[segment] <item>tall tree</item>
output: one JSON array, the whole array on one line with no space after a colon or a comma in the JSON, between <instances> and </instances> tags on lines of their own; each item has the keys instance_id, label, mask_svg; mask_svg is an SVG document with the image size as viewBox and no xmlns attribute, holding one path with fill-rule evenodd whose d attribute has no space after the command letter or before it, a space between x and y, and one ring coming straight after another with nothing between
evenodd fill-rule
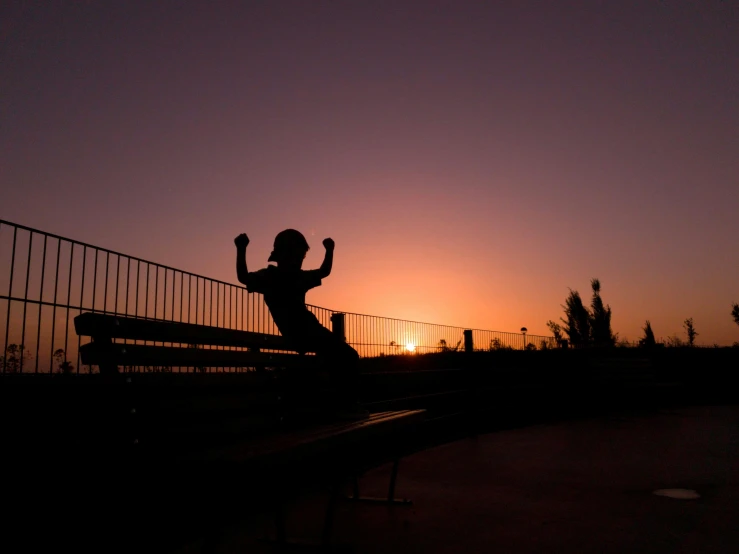
<instances>
[{"instance_id":1,"label":"tall tree","mask_svg":"<svg viewBox=\"0 0 739 554\"><path fill-rule=\"evenodd\" d=\"M570 293L566 299L566 303L563 307L567 319L561 318L561 321L565 324L561 327L568 336L570 343L574 346L581 346L589 344L591 339L591 319L589 311L584 305L578 291L574 291L570 288Z\"/></svg>"},{"instance_id":2,"label":"tall tree","mask_svg":"<svg viewBox=\"0 0 739 554\"><path fill-rule=\"evenodd\" d=\"M739 325L739 304L735 303L733 303L732 308L732 316L736 324Z\"/></svg>"},{"instance_id":3,"label":"tall tree","mask_svg":"<svg viewBox=\"0 0 739 554\"><path fill-rule=\"evenodd\" d=\"M640 346L648 347L652 347L656 345L655 337L649 320L646 320L645 326L643 328L644 335L639 342Z\"/></svg>"},{"instance_id":4,"label":"tall tree","mask_svg":"<svg viewBox=\"0 0 739 554\"><path fill-rule=\"evenodd\" d=\"M684 321L684 328L686 329L686 333L688 338L688 346L694 346L695 339L698 334L695 330L692 318L689 318Z\"/></svg>"},{"instance_id":5,"label":"tall tree","mask_svg":"<svg viewBox=\"0 0 739 554\"><path fill-rule=\"evenodd\" d=\"M597 278L591 279L591 285L593 293L591 304L590 325L592 342L597 346L613 346L615 339L611 327L611 317L612 313L609 305L604 305L600 293L601 284Z\"/></svg>"}]
</instances>

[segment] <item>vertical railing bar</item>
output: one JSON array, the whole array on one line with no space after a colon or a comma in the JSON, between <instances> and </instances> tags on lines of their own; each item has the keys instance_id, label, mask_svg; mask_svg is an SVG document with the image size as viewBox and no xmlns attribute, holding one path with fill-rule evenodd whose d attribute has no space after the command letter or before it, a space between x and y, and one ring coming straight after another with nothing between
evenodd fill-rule
<instances>
[{"instance_id":1,"label":"vertical railing bar","mask_svg":"<svg viewBox=\"0 0 739 554\"><path fill-rule=\"evenodd\" d=\"M187 308L188 306L187 313L187 322L191 324L191 300L192 278L192 274L188 274L188 301Z\"/></svg>"},{"instance_id":2,"label":"vertical railing bar","mask_svg":"<svg viewBox=\"0 0 739 554\"><path fill-rule=\"evenodd\" d=\"M99 249L95 248L95 252L94 271L93 280L92 303L92 311L94 314L95 310L96 290L98 259L98 255Z\"/></svg>"},{"instance_id":3,"label":"vertical railing bar","mask_svg":"<svg viewBox=\"0 0 739 554\"><path fill-rule=\"evenodd\" d=\"M205 319L206 315L206 303L208 304L209 312L211 312L212 306L212 294L209 303L207 299L207 285L205 277L203 280L203 318L202 325L206 325Z\"/></svg>"},{"instance_id":4,"label":"vertical railing bar","mask_svg":"<svg viewBox=\"0 0 739 554\"><path fill-rule=\"evenodd\" d=\"M86 254L87 246L83 246L82 274L80 296L80 302L79 307L80 313L82 312L84 301L85 272L86 268Z\"/></svg>"},{"instance_id":5,"label":"vertical railing bar","mask_svg":"<svg viewBox=\"0 0 739 554\"><path fill-rule=\"evenodd\" d=\"M81 281L80 298L80 303L79 308L80 314L82 313L84 300L85 273L86 271L86 254L87 246L83 245L82 277ZM80 371L80 363L81 361L80 356L81 338L78 334L77 341L76 371L78 375Z\"/></svg>"},{"instance_id":6,"label":"vertical railing bar","mask_svg":"<svg viewBox=\"0 0 739 554\"><path fill-rule=\"evenodd\" d=\"M166 321L166 311L167 289L167 279L168 271L166 267L164 267L164 279L163 302L163 310L162 319Z\"/></svg>"},{"instance_id":7,"label":"vertical railing bar","mask_svg":"<svg viewBox=\"0 0 739 554\"><path fill-rule=\"evenodd\" d=\"M65 335L64 344L64 363L67 363L68 349L69 321L69 316L71 300L71 290L73 267L73 259L75 242L70 243L70 256L69 269L66 313Z\"/></svg>"},{"instance_id":8,"label":"vertical railing bar","mask_svg":"<svg viewBox=\"0 0 739 554\"><path fill-rule=\"evenodd\" d=\"M145 302L145 308L144 317L149 319L148 308L149 293L150 275L150 263L146 262L147 266L146 267L146 279Z\"/></svg>"},{"instance_id":9,"label":"vertical railing bar","mask_svg":"<svg viewBox=\"0 0 739 554\"><path fill-rule=\"evenodd\" d=\"M127 316L130 314L128 305L130 289L130 284L131 262L131 258L127 256L127 262L126 266L127 268L126 283L125 306L124 314Z\"/></svg>"},{"instance_id":10,"label":"vertical railing bar","mask_svg":"<svg viewBox=\"0 0 739 554\"><path fill-rule=\"evenodd\" d=\"M120 270L120 254L117 255L116 275L115 294L114 311L114 315L118 315L118 303L117 305L118 299L119 286Z\"/></svg>"},{"instance_id":11,"label":"vertical railing bar","mask_svg":"<svg viewBox=\"0 0 739 554\"><path fill-rule=\"evenodd\" d=\"M182 322L182 314L184 302L183 303L184 291L184 273L180 272L181 279L180 286L180 314L179 321ZM173 318L174 320L174 315Z\"/></svg>"},{"instance_id":12,"label":"vertical railing bar","mask_svg":"<svg viewBox=\"0 0 739 554\"><path fill-rule=\"evenodd\" d=\"M363 323L361 318L355 317L353 321L353 332L355 335L354 341L357 345L356 349L360 354L361 357L364 357L363 351L367 348L364 344ZM362 351L360 351L359 346L362 345Z\"/></svg>"},{"instance_id":13,"label":"vertical railing bar","mask_svg":"<svg viewBox=\"0 0 739 554\"><path fill-rule=\"evenodd\" d=\"M56 262L55 282L54 293L52 316L51 350L49 373L53 372L53 364L54 342L55 335L56 313L56 309L58 289L59 264L61 248L61 239L57 239L58 243Z\"/></svg>"},{"instance_id":14,"label":"vertical railing bar","mask_svg":"<svg viewBox=\"0 0 739 554\"><path fill-rule=\"evenodd\" d=\"M14 266L16 249L17 233L18 228L14 226L13 239L13 243L11 259L10 275L6 321L6 329L3 353L3 373L6 373L7 363L7 353L9 336L10 320L10 314L12 302L12 289L14 273Z\"/></svg>"},{"instance_id":15,"label":"vertical railing bar","mask_svg":"<svg viewBox=\"0 0 739 554\"><path fill-rule=\"evenodd\" d=\"M40 334L42 315L43 289L45 276L46 254L48 236L44 234L44 244L42 258L42 264L41 279L39 299L38 320L37 337L35 359L35 368L34 372L38 373L39 360L38 358L40 350Z\"/></svg>"},{"instance_id":16,"label":"vertical railing bar","mask_svg":"<svg viewBox=\"0 0 739 554\"><path fill-rule=\"evenodd\" d=\"M138 318L139 297L140 275L140 260L137 260L136 284L135 297L135 308L134 313L136 318Z\"/></svg>"},{"instance_id":17,"label":"vertical railing bar","mask_svg":"<svg viewBox=\"0 0 739 554\"><path fill-rule=\"evenodd\" d=\"M104 295L104 302L103 313L107 313L107 295L109 276L109 263L110 253L106 251L106 263L105 272Z\"/></svg>"},{"instance_id":18,"label":"vertical railing bar","mask_svg":"<svg viewBox=\"0 0 739 554\"><path fill-rule=\"evenodd\" d=\"M171 318L170 320L174 322L175 320L174 311L175 313L175 300L176 278L176 273L174 269L172 271L172 287L171 310ZM166 319L166 314L165 317Z\"/></svg>"},{"instance_id":19,"label":"vertical railing bar","mask_svg":"<svg viewBox=\"0 0 739 554\"><path fill-rule=\"evenodd\" d=\"M28 299L28 290L30 274L31 259L33 236L33 231L30 232L29 240L27 264L26 279L24 291L23 313L22 324L20 352L19 373L23 373L23 364L25 345L25 337L26 323Z\"/></svg>"},{"instance_id":20,"label":"vertical railing bar","mask_svg":"<svg viewBox=\"0 0 739 554\"><path fill-rule=\"evenodd\" d=\"M153 308L154 312L154 319L157 319L158 307L158 281L159 265L155 263L155 283L154 300L154 304Z\"/></svg>"}]
</instances>

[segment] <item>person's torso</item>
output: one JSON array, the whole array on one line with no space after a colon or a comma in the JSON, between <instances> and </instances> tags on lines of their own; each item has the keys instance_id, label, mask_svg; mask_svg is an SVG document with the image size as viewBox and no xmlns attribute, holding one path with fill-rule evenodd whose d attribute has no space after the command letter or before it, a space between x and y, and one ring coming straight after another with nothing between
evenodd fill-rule
<instances>
[{"instance_id":1,"label":"person's torso","mask_svg":"<svg viewBox=\"0 0 739 554\"><path fill-rule=\"evenodd\" d=\"M285 336L297 333L309 326L320 324L314 314L308 310L305 304L305 298L307 290L301 270L295 271L283 270L275 266L270 266L269 284L264 292L264 299L277 326Z\"/></svg>"}]
</instances>

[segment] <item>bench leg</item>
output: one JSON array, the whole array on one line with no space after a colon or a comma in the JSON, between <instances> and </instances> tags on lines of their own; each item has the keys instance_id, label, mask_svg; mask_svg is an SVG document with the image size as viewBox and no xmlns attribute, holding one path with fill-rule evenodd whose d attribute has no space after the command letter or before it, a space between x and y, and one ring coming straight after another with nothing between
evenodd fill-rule
<instances>
[{"instance_id":1,"label":"bench leg","mask_svg":"<svg viewBox=\"0 0 739 554\"><path fill-rule=\"evenodd\" d=\"M275 519L275 540L277 543L284 544L286 541L285 524L285 513L284 504L280 503L276 508Z\"/></svg>"},{"instance_id":2,"label":"bench leg","mask_svg":"<svg viewBox=\"0 0 739 554\"><path fill-rule=\"evenodd\" d=\"M388 490L388 494L386 498L376 497L364 497L360 496L358 480L358 477L355 477L353 483L353 495L346 497L346 500L354 502L359 502L394 505L412 505L412 500L403 498L399 499L395 497L395 492L399 463L400 459L396 459L393 464Z\"/></svg>"},{"instance_id":3,"label":"bench leg","mask_svg":"<svg viewBox=\"0 0 739 554\"><path fill-rule=\"evenodd\" d=\"M339 488L338 484L332 484L330 492L325 517L322 538L322 544L325 546L329 544L331 534L335 517L336 507L339 492Z\"/></svg>"},{"instance_id":4,"label":"bench leg","mask_svg":"<svg viewBox=\"0 0 739 554\"><path fill-rule=\"evenodd\" d=\"M288 538L286 534L286 520L284 502L279 502L276 507L275 516L275 540L265 539L265 541L274 544L280 550L298 550L304 552L351 552L351 548L345 545L338 545L330 544L330 539L334 523L338 498L340 487L338 483L334 483L330 490L321 537L320 541L310 540L301 540Z\"/></svg>"}]
</instances>

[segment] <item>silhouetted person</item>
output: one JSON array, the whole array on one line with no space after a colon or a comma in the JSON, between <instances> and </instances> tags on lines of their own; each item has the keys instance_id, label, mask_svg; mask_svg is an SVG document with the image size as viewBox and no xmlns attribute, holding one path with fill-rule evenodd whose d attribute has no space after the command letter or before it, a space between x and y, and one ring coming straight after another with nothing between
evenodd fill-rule
<instances>
[{"instance_id":1,"label":"silhouetted person","mask_svg":"<svg viewBox=\"0 0 739 554\"><path fill-rule=\"evenodd\" d=\"M251 292L261 293L279 330L290 346L300 352L314 352L322 358L331 380L338 390L337 406L341 415L351 417L364 417L368 414L357 404L358 353L343 340L325 328L305 305L305 295L308 290L321 285L322 280L330 274L333 262L334 242L331 238L324 239L323 244L326 250L324 259L319 269L303 271L302 264L310 247L302 234L293 228L279 232L274 241L274 248L267 261L277 263L253 272L247 271L246 250L250 240L244 233L234 239L237 249L236 265L238 280Z\"/></svg>"}]
</instances>

